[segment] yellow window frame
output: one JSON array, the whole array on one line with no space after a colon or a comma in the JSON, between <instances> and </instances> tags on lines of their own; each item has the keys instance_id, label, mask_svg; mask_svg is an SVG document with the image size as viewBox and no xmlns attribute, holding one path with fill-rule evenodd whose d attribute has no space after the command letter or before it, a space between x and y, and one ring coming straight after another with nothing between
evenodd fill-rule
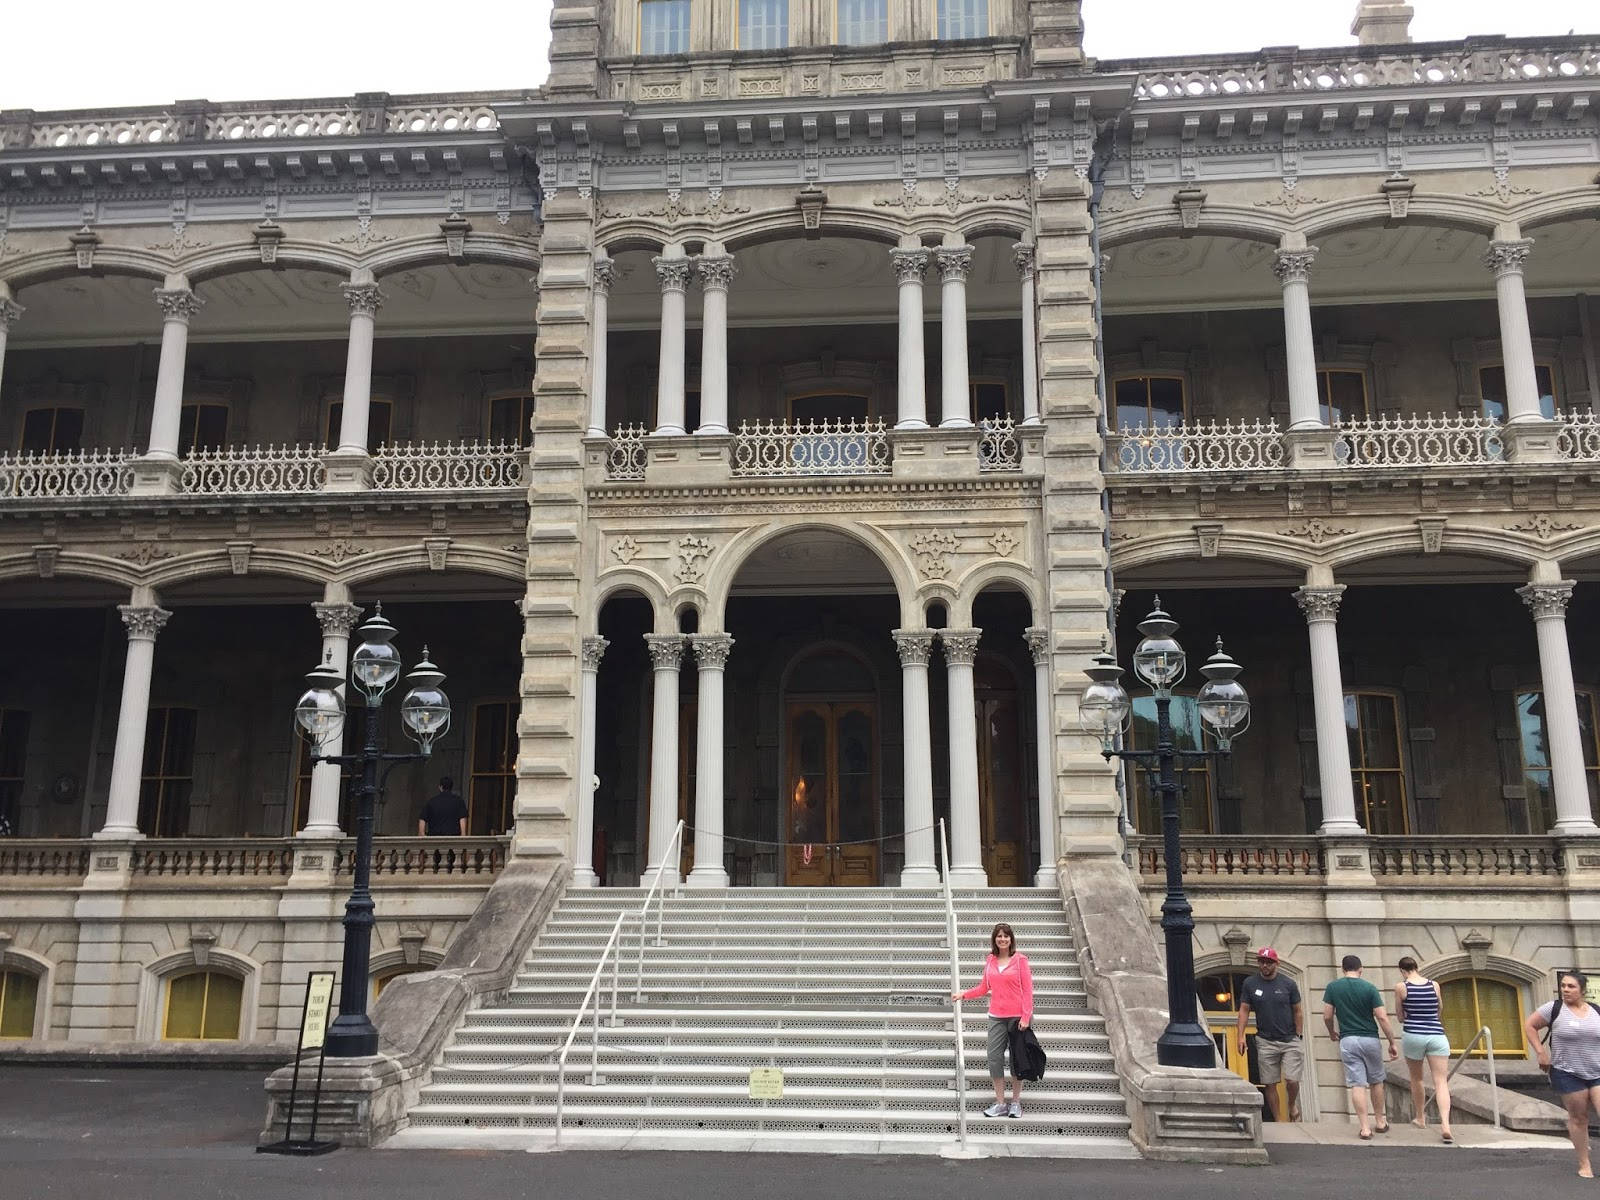
<instances>
[{"instance_id":1,"label":"yellow window frame","mask_svg":"<svg viewBox=\"0 0 1600 1200\"><path fill-rule=\"evenodd\" d=\"M12 966L0 967L0 1040L23 1040L34 1037L38 1016L38 1002L39 976ZM26 1012L26 1020L19 1019L18 1014Z\"/></svg>"},{"instance_id":2,"label":"yellow window frame","mask_svg":"<svg viewBox=\"0 0 1600 1200\"><path fill-rule=\"evenodd\" d=\"M162 1037L163 1041L235 1041L240 1038L243 1018L244 979L226 972L210 970L186 971L167 978L165 986L165 1008ZM197 1037L173 1033L174 988L185 980L201 979L197 1028L201 1031ZM218 1003L232 1008L232 1033L226 1035L208 1034L213 1002L213 981L221 980L233 986L226 989L230 994L226 997L217 997Z\"/></svg>"},{"instance_id":3,"label":"yellow window frame","mask_svg":"<svg viewBox=\"0 0 1600 1200\"><path fill-rule=\"evenodd\" d=\"M1480 983L1507 989L1516 1001L1515 1028L1508 1022L1504 1029L1496 1032L1506 1034L1505 1038L1495 1037L1494 1058L1526 1058L1523 1034L1523 1023L1527 1015L1523 985L1512 980L1487 974L1459 976L1439 981L1441 992L1441 1019L1445 1021L1447 1030L1457 1018L1449 1010L1461 984L1471 984L1472 1023L1470 1031L1457 1030L1466 1034L1458 1046L1456 1037L1451 1037L1452 1054L1459 1054L1477 1031L1488 1023L1483 1016L1483 1005L1479 992ZM1488 1058L1487 1048L1481 1041L1468 1057Z\"/></svg>"}]
</instances>

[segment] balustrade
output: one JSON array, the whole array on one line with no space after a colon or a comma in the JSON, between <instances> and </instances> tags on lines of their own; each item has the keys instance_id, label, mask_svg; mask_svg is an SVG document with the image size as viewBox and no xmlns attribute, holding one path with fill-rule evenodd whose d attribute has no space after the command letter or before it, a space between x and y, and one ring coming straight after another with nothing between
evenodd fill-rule
<instances>
[{"instance_id":1,"label":"balustrade","mask_svg":"<svg viewBox=\"0 0 1600 1200\"><path fill-rule=\"evenodd\" d=\"M980 434L978 457L980 472L1020 471L1022 466L1021 446L1012 419L1008 416L999 418L985 418L979 422Z\"/></svg>"},{"instance_id":2,"label":"balustrade","mask_svg":"<svg viewBox=\"0 0 1600 1200\"><path fill-rule=\"evenodd\" d=\"M322 461L323 451L316 446L229 447L194 452L181 460L180 489L184 494L207 495L234 495L312 492L320 490L325 485L326 473Z\"/></svg>"},{"instance_id":3,"label":"balustrade","mask_svg":"<svg viewBox=\"0 0 1600 1200\"><path fill-rule=\"evenodd\" d=\"M1505 456L1500 424L1481 415L1439 416L1430 413L1419 416L1383 415L1374 419L1338 423L1334 428L1336 461L1340 466L1357 469L1391 467L1481 465L1502 462Z\"/></svg>"},{"instance_id":4,"label":"balustrade","mask_svg":"<svg viewBox=\"0 0 1600 1200\"><path fill-rule=\"evenodd\" d=\"M501 837L469 837L463 838L418 837L414 838L380 838L374 840L371 874L377 882L402 878L490 878L499 873L505 864L509 839ZM351 839L341 844L338 855L338 872L342 875L354 874L355 841Z\"/></svg>"},{"instance_id":5,"label":"balustrade","mask_svg":"<svg viewBox=\"0 0 1600 1200\"><path fill-rule=\"evenodd\" d=\"M1118 431L1107 438L1114 473L1141 473L1255 471L1282 469L1286 460L1283 435L1275 421L1258 421L1138 427Z\"/></svg>"},{"instance_id":6,"label":"balustrade","mask_svg":"<svg viewBox=\"0 0 1600 1200\"><path fill-rule=\"evenodd\" d=\"M148 878L204 878L259 879L287 877L293 870L293 842L287 839L151 839L138 842L132 851L130 869L135 881Z\"/></svg>"},{"instance_id":7,"label":"balustrade","mask_svg":"<svg viewBox=\"0 0 1600 1200\"><path fill-rule=\"evenodd\" d=\"M1373 874L1381 879L1429 877L1467 878L1493 876L1559 876L1563 870L1562 847L1552 838L1535 836L1435 837L1390 837L1374 839L1370 855Z\"/></svg>"},{"instance_id":8,"label":"balustrade","mask_svg":"<svg viewBox=\"0 0 1600 1200\"><path fill-rule=\"evenodd\" d=\"M89 841L75 839L8 839L0 839L0 879L12 877L43 878L78 881L87 873L91 849Z\"/></svg>"},{"instance_id":9,"label":"balustrade","mask_svg":"<svg viewBox=\"0 0 1600 1200\"><path fill-rule=\"evenodd\" d=\"M1421 879L1471 880L1514 877L1560 877L1565 869L1562 848L1554 838L1538 836L1480 835L1427 835L1366 837L1372 874L1382 884L1406 884ZM1278 878L1304 880L1319 879L1327 874L1325 841L1311 835L1184 835L1183 875L1201 880ZM1128 848L1140 876L1152 881L1164 877L1166 864L1161 837L1154 835L1133 835L1128 838Z\"/></svg>"},{"instance_id":10,"label":"balustrade","mask_svg":"<svg viewBox=\"0 0 1600 1200\"><path fill-rule=\"evenodd\" d=\"M41 454L30 453L0 454L0 498L36 499L41 498L83 499L126 495L131 487L133 453L123 450L87 450Z\"/></svg>"},{"instance_id":11,"label":"balustrade","mask_svg":"<svg viewBox=\"0 0 1600 1200\"><path fill-rule=\"evenodd\" d=\"M1267 835L1255 836L1186 836L1182 849L1184 875L1202 876L1263 877L1319 877L1325 874L1325 861L1322 843L1316 837ZM1166 862L1161 837L1152 835L1133 835L1127 840L1140 874L1149 877L1165 876Z\"/></svg>"},{"instance_id":12,"label":"balustrade","mask_svg":"<svg viewBox=\"0 0 1600 1200\"><path fill-rule=\"evenodd\" d=\"M526 487L528 450L515 442L503 441L499 443L480 443L476 442L399 444L381 446L373 455L373 491L439 491L514 488Z\"/></svg>"},{"instance_id":13,"label":"balustrade","mask_svg":"<svg viewBox=\"0 0 1600 1200\"><path fill-rule=\"evenodd\" d=\"M893 466L888 432L883 422L849 420L816 421L793 425L776 421L741 425L732 446L732 473L736 476L829 475L889 474Z\"/></svg>"}]
</instances>

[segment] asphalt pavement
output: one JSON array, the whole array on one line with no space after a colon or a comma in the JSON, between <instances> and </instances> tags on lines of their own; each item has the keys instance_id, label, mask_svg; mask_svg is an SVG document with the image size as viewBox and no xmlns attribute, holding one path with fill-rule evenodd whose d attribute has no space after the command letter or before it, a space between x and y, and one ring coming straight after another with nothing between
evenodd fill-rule
<instances>
[{"instance_id":1,"label":"asphalt pavement","mask_svg":"<svg viewBox=\"0 0 1600 1200\"><path fill-rule=\"evenodd\" d=\"M915 1157L834 1157L764 1154L638 1152L529 1154L503 1151L341 1151L309 1160L254 1154L255 1137L265 1111L259 1072L0 1066L0 1200L291 1200L324 1196L344 1200L477 1200L685 1200L962 1200L989 1192L1020 1200L1085 1196L1139 1200L1159 1195L1191 1200L1278 1200L1301 1195L1403 1194L1422 1200L1494 1200L1531 1191L1544 1196L1600 1196L1600 1183L1576 1180L1570 1149L1473 1149L1411 1144L1271 1144L1271 1166L1250 1168L1140 1162L1007 1159L967 1162Z\"/></svg>"}]
</instances>

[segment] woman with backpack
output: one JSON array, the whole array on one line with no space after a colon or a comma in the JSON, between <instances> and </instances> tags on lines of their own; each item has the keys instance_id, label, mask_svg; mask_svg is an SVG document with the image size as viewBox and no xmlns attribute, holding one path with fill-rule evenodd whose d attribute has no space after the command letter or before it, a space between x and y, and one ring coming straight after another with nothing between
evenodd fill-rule
<instances>
[{"instance_id":1,"label":"woman with backpack","mask_svg":"<svg viewBox=\"0 0 1600 1200\"><path fill-rule=\"evenodd\" d=\"M1033 1015L1033 991L1031 973L1027 957L1017 951L1015 935L1008 923L998 923L991 932L991 953L987 956L981 982L965 992L952 992L951 1001L975 999L987 994L989 1022L986 1048L989 1071L995 1093L995 1103L983 1112L986 1117L1020 1117L1022 1085L1014 1062L1011 1074L1012 1099L1008 1105L1005 1096L1007 1050L1013 1030L1029 1028Z\"/></svg>"},{"instance_id":2,"label":"woman with backpack","mask_svg":"<svg viewBox=\"0 0 1600 1200\"><path fill-rule=\"evenodd\" d=\"M1600 1112L1600 1013L1586 1000L1586 976L1571 970L1559 975L1559 999L1537 1009L1525 1021L1525 1032L1536 1053L1540 1068L1548 1071L1552 1085L1560 1096L1568 1114L1568 1131L1576 1152L1579 1178L1594 1178L1590 1159L1588 1131L1591 1113ZM1550 1029L1548 1045L1538 1039L1539 1030Z\"/></svg>"},{"instance_id":3,"label":"woman with backpack","mask_svg":"<svg viewBox=\"0 0 1600 1200\"><path fill-rule=\"evenodd\" d=\"M1453 1143L1450 1120L1451 1104L1448 1077L1449 1041L1441 1019L1442 994L1438 983L1421 975L1416 959L1408 955L1398 960L1402 978L1395 988L1396 1013L1402 1020L1402 1048L1409 1072L1413 1111L1412 1124L1420 1128L1426 1127L1423 1069L1425 1062L1431 1073L1440 1115L1441 1141Z\"/></svg>"}]
</instances>

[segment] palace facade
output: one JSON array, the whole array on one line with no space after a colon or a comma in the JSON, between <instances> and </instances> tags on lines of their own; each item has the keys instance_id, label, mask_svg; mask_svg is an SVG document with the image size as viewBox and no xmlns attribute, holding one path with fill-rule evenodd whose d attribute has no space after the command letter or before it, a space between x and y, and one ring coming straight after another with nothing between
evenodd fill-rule
<instances>
[{"instance_id":1,"label":"palace facade","mask_svg":"<svg viewBox=\"0 0 1600 1200\"><path fill-rule=\"evenodd\" d=\"M1197 665L1222 637L1255 703L1231 761L1184 772L1183 815L1203 1002L1224 1027L1253 946L1272 943L1312 998L1351 950L1380 966L1407 952L1443 981L1454 1032L1490 1025L1508 1065L1524 1057L1517 1026L1563 965L1600 960L1600 420L1599 40L1581 37L1412 44L1406 5L1362 0L1350 46L1117 62L1085 57L1078 0L556 0L550 81L533 91L0 114L0 589L12 662L0 690L0 1034L41 1053L53 1045L292 1042L305 971L336 964L354 817L337 767L313 764L290 719L305 669L346 658L360 620L381 602L409 666L427 653L447 674L456 717L427 765L396 770L377 808L375 990L442 961L510 864L546 871L559 890L685 877L688 887L937 886L939 823L948 827L952 885L1059 888L1084 955L1114 969L1074 878L1157 914L1163 865L1150 781L1113 770L1077 719L1084 667L1107 645L1126 663L1157 593ZM417 812L445 775L469 802L466 837L418 839ZM1342 1111L1336 1059L1320 1055L1309 1111ZM1192 669L1173 710L1185 745L1200 744ZM1154 708L1137 696L1130 741L1149 745Z\"/></svg>"}]
</instances>

